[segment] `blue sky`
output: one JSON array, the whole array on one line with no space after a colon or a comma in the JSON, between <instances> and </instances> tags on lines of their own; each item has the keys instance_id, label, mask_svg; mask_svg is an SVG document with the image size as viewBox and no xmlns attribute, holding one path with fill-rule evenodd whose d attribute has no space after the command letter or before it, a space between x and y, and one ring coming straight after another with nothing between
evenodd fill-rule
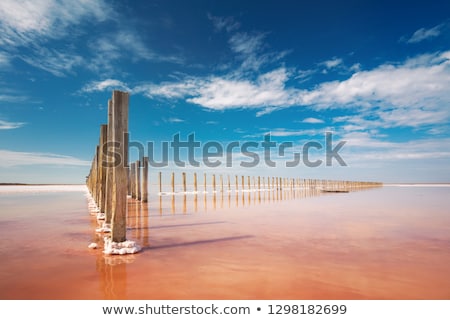
<instances>
[{"instance_id":1,"label":"blue sky","mask_svg":"<svg viewBox=\"0 0 450 320\"><path fill-rule=\"evenodd\" d=\"M274 155L275 169L261 165L250 169L239 167L240 161L249 161L245 155L233 152L233 167L164 168L168 170L294 177L399 182L450 182L450 3L446 1L199 1L139 1L1 0L0 5L0 182L63 183L83 183L98 141L99 127L107 118L107 101L114 89L130 91L130 140L145 143L155 141L157 159L161 154L161 141L170 141L177 132L184 141L191 132L199 142L217 141L225 146L231 142L261 142L269 132L274 142L292 142L293 147L283 156ZM334 160L332 166L307 167L302 163L293 168L286 168L285 163L310 140L325 145L325 132L333 132L333 145L346 141L339 153L348 166L341 166ZM323 149L310 154L311 160L324 159ZM137 158L136 150L131 150L131 161ZM251 150L263 158L261 148ZM201 160L199 149L195 155Z\"/></svg>"}]
</instances>

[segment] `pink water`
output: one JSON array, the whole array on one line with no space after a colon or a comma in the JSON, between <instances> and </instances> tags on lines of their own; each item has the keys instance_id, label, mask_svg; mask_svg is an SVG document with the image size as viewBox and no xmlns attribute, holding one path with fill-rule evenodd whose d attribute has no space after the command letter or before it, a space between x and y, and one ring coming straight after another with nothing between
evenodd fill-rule
<instances>
[{"instance_id":1,"label":"pink water","mask_svg":"<svg viewBox=\"0 0 450 320\"><path fill-rule=\"evenodd\" d=\"M126 256L105 256L100 249L94 250L87 247L92 241L102 245L101 236L96 234L97 220L89 214L83 188L23 191L26 186L13 190L0 187L0 299L450 299L450 187L418 187L396 186L343 194L312 195L303 191L276 194L267 192L236 194L197 195L152 197L146 206L130 199L128 217L128 238L137 241L143 248L142 253Z\"/></svg>"}]
</instances>

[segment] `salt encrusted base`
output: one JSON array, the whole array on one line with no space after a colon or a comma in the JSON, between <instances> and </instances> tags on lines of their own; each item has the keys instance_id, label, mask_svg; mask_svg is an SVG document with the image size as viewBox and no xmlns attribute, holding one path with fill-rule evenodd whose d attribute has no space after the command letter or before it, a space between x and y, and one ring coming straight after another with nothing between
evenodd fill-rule
<instances>
[{"instance_id":1,"label":"salt encrusted base","mask_svg":"<svg viewBox=\"0 0 450 320\"><path fill-rule=\"evenodd\" d=\"M128 240L119 243L115 242L112 241L109 237L105 237L104 240L104 249L103 253L109 255L117 255L134 254L140 251L141 247L137 245L134 241Z\"/></svg>"},{"instance_id":2,"label":"salt encrusted base","mask_svg":"<svg viewBox=\"0 0 450 320\"><path fill-rule=\"evenodd\" d=\"M92 243L88 245L88 248L93 249L97 249L98 246L97 243Z\"/></svg>"},{"instance_id":3,"label":"salt encrusted base","mask_svg":"<svg viewBox=\"0 0 450 320\"><path fill-rule=\"evenodd\" d=\"M110 233L111 231L111 224L110 224L103 222L102 226L96 229L95 231L98 233Z\"/></svg>"},{"instance_id":4,"label":"salt encrusted base","mask_svg":"<svg viewBox=\"0 0 450 320\"><path fill-rule=\"evenodd\" d=\"M99 220L105 220L106 218L106 214L103 212L98 212L96 217L98 221Z\"/></svg>"}]
</instances>

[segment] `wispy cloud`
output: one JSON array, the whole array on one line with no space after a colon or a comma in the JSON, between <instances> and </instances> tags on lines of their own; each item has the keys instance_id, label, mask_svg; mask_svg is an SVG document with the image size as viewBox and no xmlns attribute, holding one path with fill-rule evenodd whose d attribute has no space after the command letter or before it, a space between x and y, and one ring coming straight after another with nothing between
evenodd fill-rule
<instances>
[{"instance_id":1,"label":"wispy cloud","mask_svg":"<svg viewBox=\"0 0 450 320\"><path fill-rule=\"evenodd\" d=\"M50 48L40 47L36 47L34 51L29 53L28 55L21 55L20 58L24 61L30 65L35 67L46 71L58 77L62 77L68 74L73 73L75 68L80 66L84 64L84 60L82 56L72 53L58 51L54 49Z\"/></svg>"},{"instance_id":2,"label":"wispy cloud","mask_svg":"<svg viewBox=\"0 0 450 320\"><path fill-rule=\"evenodd\" d=\"M103 0L95 1L82 0L78 1L64 0L24 0L20 1L12 0L2 0L0 3L0 43L4 46L20 46L25 44L45 41L49 39L57 39L65 36L69 27L78 24L83 20L94 19L98 21L102 21L108 19L111 15L111 11Z\"/></svg>"},{"instance_id":3,"label":"wispy cloud","mask_svg":"<svg viewBox=\"0 0 450 320\"><path fill-rule=\"evenodd\" d=\"M324 66L328 69L330 69L335 68L343 63L343 60L340 58L335 57L329 60L324 61L318 64Z\"/></svg>"},{"instance_id":4,"label":"wispy cloud","mask_svg":"<svg viewBox=\"0 0 450 320\"><path fill-rule=\"evenodd\" d=\"M70 156L61 155L48 153L20 152L7 150L0 150L0 157L3 161L0 161L0 167L8 167L30 165L47 165L70 166L89 166L91 162L83 160Z\"/></svg>"},{"instance_id":5,"label":"wispy cloud","mask_svg":"<svg viewBox=\"0 0 450 320\"><path fill-rule=\"evenodd\" d=\"M28 97L24 96L15 95L9 94L0 94L0 102L10 102L14 103L18 102L22 102L28 99Z\"/></svg>"},{"instance_id":6,"label":"wispy cloud","mask_svg":"<svg viewBox=\"0 0 450 320\"><path fill-rule=\"evenodd\" d=\"M27 123L21 122L10 122L5 120L1 120L0 118L0 130L5 130L16 129L21 127L25 125Z\"/></svg>"},{"instance_id":7,"label":"wispy cloud","mask_svg":"<svg viewBox=\"0 0 450 320\"><path fill-rule=\"evenodd\" d=\"M169 123L181 123L186 121L184 120L179 118L173 117L166 119L165 121Z\"/></svg>"},{"instance_id":8,"label":"wispy cloud","mask_svg":"<svg viewBox=\"0 0 450 320\"><path fill-rule=\"evenodd\" d=\"M121 81L114 79L104 79L106 80L99 81L95 81L91 82L84 86L81 90L83 92L94 92L109 91L117 89L120 90L130 91L130 90L126 85L126 84Z\"/></svg>"},{"instance_id":9,"label":"wispy cloud","mask_svg":"<svg viewBox=\"0 0 450 320\"><path fill-rule=\"evenodd\" d=\"M184 62L183 58L179 56L159 54L149 48L145 43L141 36L134 30L121 28L122 29L110 35L106 35L97 39L90 44L90 48L95 54L91 62L91 67L100 70L105 69L111 69L116 61L120 59L130 59L136 61L143 60L175 63L179 64Z\"/></svg>"},{"instance_id":10,"label":"wispy cloud","mask_svg":"<svg viewBox=\"0 0 450 320\"><path fill-rule=\"evenodd\" d=\"M414 32L412 36L409 38L402 38L401 40L405 41L407 43L418 43L428 39L431 39L439 36L441 33L445 24L440 24L436 26L428 29L426 28L421 28Z\"/></svg>"},{"instance_id":11,"label":"wispy cloud","mask_svg":"<svg viewBox=\"0 0 450 320\"><path fill-rule=\"evenodd\" d=\"M228 32L236 31L236 30L240 28L240 23L236 21L233 17L226 17L214 16L208 12L207 16L209 20L211 20L216 31L220 31L224 30Z\"/></svg>"}]
</instances>

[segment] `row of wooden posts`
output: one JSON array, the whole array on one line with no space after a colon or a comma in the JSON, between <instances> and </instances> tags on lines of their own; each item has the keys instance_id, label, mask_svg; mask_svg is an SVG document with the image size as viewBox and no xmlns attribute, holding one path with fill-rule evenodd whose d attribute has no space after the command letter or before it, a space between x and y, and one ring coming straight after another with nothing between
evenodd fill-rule
<instances>
[{"instance_id":1,"label":"row of wooden posts","mask_svg":"<svg viewBox=\"0 0 450 320\"><path fill-rule=\"evenodd\" d=\"M111 237L113 242L126 242L127 195L134 199L144 202L148 202L148 157L144 158L128 165L128 122L129 94L125 92L114 90L111 98L108 102L108 122L100 126L100 138L86 183L99 212L104 215L105 225L111 226ZM223 175L219 175L219 184L216 183L216 173L211 176L211 186L213 192L228 190L232 191L232 183L235 192L257 190L276 190L304 188L312 188L330 190L348 190L379 186L381 184L374 182L366 182L344 181L272 177L266 177L234 176L234 184L229 174L225 186ZM163 190L162 173L158 172L159 195L168 192ZM193 192L199 192L197 174L193 173ZM187 188L186 173L181 173L183 192L188 192ZM175 173L171 172L171 192L175 194ZM203 179L203 190L207 192L207 176L205 172Z\"/></svg>"},{"instance_id":2,"label":"row of wooden posts","mask_svg":"<svg viewBox=\"0 0 450 320\"><path fill-rule=\"evenodd\" d=\"M212 192L230 192L268 190L275 190L309 188L326 190L331 191L349 191L363 188L380 186L380 183L371 182L327 180L291 178L254 176L234 175L233 183L231 176L227 174L225 182L224 175L211 174L210 184L208 184L207 173L203 173L203 191L208 192L208 185ZM148 202L148 189L149 185L148 174L148 158L144 156L143 160L138 160L130 165L128 188L128 194L131 198L139 200L143 202ZM198 175L194 172L192 175L192 187L189 188L187 182L187 173L181 172L181 179L182 193L192 192L196 193L199 192ZM176 175L173 171L170 177L170 191L163 188L167 185L163 183L162 172L158 172L157 185L159 189L159 194L172 193L176 193ZM216 180L217 175L219 181Z\"/></svg>"},{"instance_id":3,"label":"row of wooden posts","mask_svg":"<svg viewBox=\"0 0 450 320\"><path fill-rule=\"evenodd\" d=\"M126 241L127 192L128 176L128 123L129 93L115 90L112 95L112 99L108 100L108 118L107 124L100 125L100 138L86 183L91 195L97 206L100 213L104 213L105 225L110 226L111 230L111 241L118 243Z\"/></svg>"}]
</instances>

